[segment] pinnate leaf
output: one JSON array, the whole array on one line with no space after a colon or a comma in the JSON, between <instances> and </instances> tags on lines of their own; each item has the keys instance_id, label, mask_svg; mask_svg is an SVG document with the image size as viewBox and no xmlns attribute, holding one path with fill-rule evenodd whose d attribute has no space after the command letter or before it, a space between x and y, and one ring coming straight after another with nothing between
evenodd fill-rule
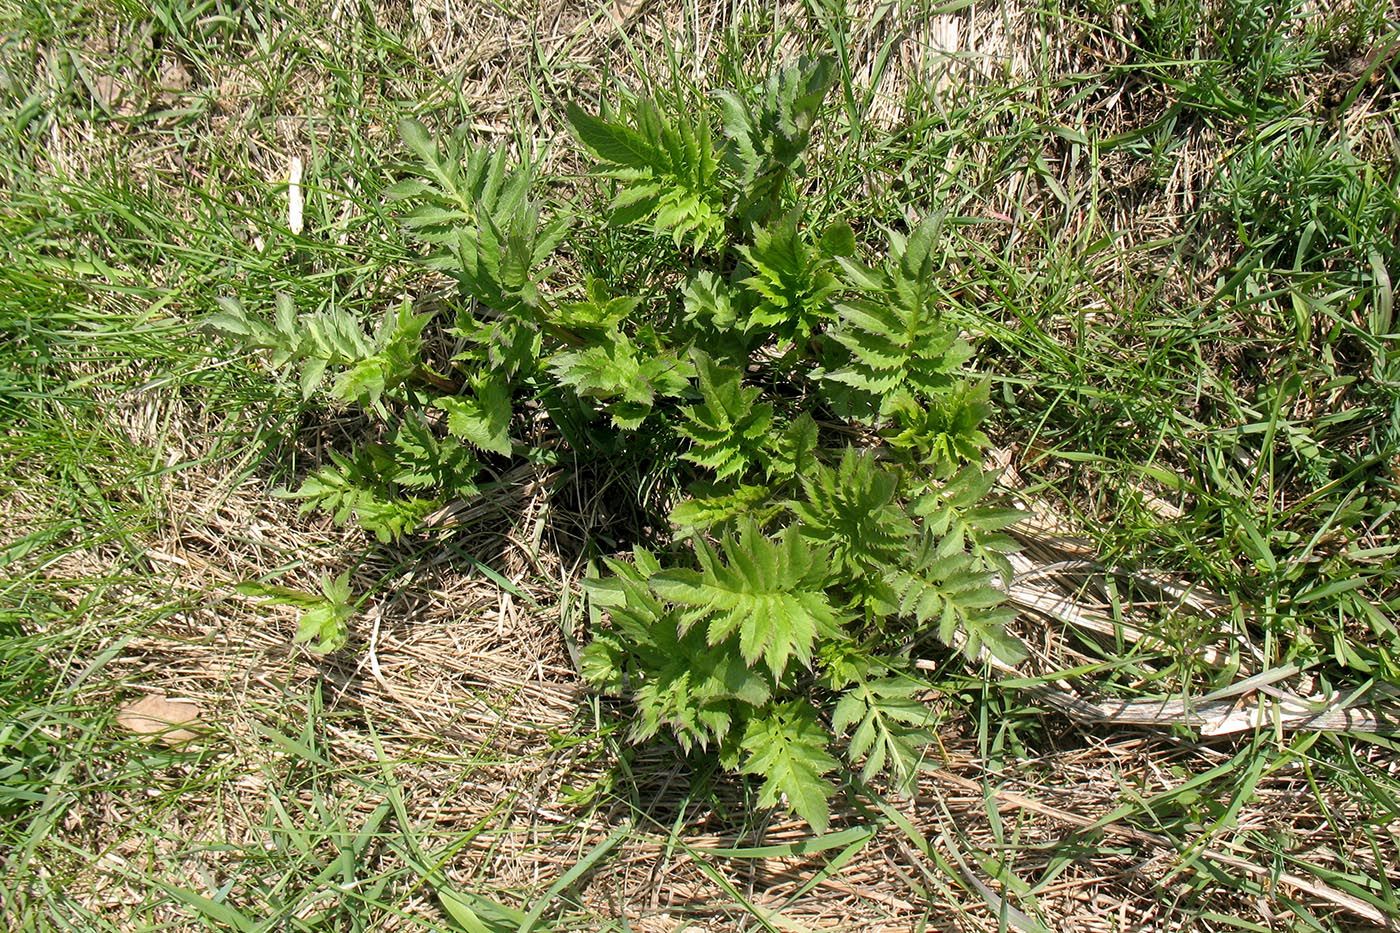
<instances>
[{"instance_id":1,"label":"pinnate leaf","mask_svg":"<svg viewBox=\"0 0 1400 933\"><path fill-rule=\"evenodd\" d=\"M762 776L763 782L758 803L771 808L783 801L818 833L825 832L830 816L828 800L836 791L823 776L839 766L826 749L827 735L818 720L814 709L804 701L796 700L772 708L768 715L749 721L742 744L747 756L741 769L742 773Z\"/></svg>"},{"instance_id":2,"label":"pinnate leaf","mask_svg":"<svg viewBox=\"0 0 1400 933\"><path fill-rule=\"evenodd\" d=\"M823 588L827 551L809 544L791 529L785 529L775 541L765 536L754 519L743 519L738 536L723 539L719 553L703 541L696 542L701 570L665 570L652 577L651 584L657 595L686 607L680 618L683 631L705 622L707 643L715 646L737 633L740 653L750 667L761 658L776 677L781 677L791 659L810 667L814 640L819 636L840 637L838 618Z\"/></svg>"},{"instance_id":3,"label":"pinnate leaf","mask_svg":"<svg viewBox=\"0 0 1400 933\"><path fill-rule=\"evenodd\" d=\"M719 480L740 474L752 464L763 460L763 449L772 420L773 409L770 403L755 403L761 391L755 387L742 387L742 375L738 370L720 365L699 349L692 352L702 398L700 403L684 410L685 419L676 427L680 434L692 441L692 449L684 455L686 459L713 470Z\"/></svg>"},{"instance_id":4,"label":"pinnate leaf","mask_svg":"<svg viewBox=\"0 0 1400 933\"><path fill-rule=\"evenodd\" d=\"M910 678L887 677L858 683L843 694L833 713L832 730L840 735L855 727L847 752L853 764L864 761L861 777L867 782L883 770L888 771L899 793L909 793L917 776L922 748L935 739L927 727L931 717L930 709L915 697L922 686Z\"/></svg>"}]
</instances>

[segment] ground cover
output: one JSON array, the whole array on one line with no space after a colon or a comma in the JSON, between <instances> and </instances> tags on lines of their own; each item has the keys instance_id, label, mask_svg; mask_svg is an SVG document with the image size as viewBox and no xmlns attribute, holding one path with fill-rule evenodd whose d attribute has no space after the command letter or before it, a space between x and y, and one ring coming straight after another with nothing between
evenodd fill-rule
<instances>
[{"instance_id":1,"label":"ground cover","mask_svg":"<svg viewBox=\"0 0 1400 933\"><path fill-rule=\"evenodd\" d=\"M3 534L0 909L11 929L1290 929L1381 928L1396 921L1395 600L1394 511L1400 407L1390 275L1396 250L1395 17L1387 5L1231 2L1215 4L655 4L13 4L3 10L3 342ZM824 215L846 217L864 248L943 210L938 252L946 315L973 338L996 412L986 425L1005 500L1027 511L1009 594L1028 657L1011 668L934 649L919 656L935 742L913 795L838 793L826 833L759 803L760 787L663 743L629 747L625 703L596 697L577 672L591 629L581 578L635 541L645 496L673 494L579 459L510 465L485 495L449 505L430 531L388 543L278 497L371 430L362 413L299 387L204 324L225 298L266 314L276 293L371 324L405 301L424 314L454 301L384 193L414 159L396 129L404 116L531 156L552 193L586 203L594 183L568 129L567 104L596 109L626 89L700 94L753 83L801 53L832 55L837 76L816 141ZM250 581L312 594L347 570L353 605L345 648L322 656L292 642L303 607L249 594ZM196 739L171 744L141 735L129 705L141 698L194 700ZM290 217L292 160L301 161L302 220Z\"/></svg>"}]
</instances>

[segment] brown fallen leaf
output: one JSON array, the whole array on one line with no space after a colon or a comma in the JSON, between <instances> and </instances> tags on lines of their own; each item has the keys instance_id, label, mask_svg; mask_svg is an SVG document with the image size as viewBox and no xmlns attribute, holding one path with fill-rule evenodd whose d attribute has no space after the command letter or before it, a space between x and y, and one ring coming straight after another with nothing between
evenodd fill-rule
<instances>
[{"instance_id":1,"label":"brown fallen leaf","mask_svg":"<svg viewBox=\"0 0 1400 933\"><path fill-rule=\"evenodd\" d=\"M125 704L117 711L116 722L122 727L148 741L158 741L169 746L184 744L197 737L202 709L193 700L170 698L160 694L151 694Z\"/></svg>"},{"instance_id":2,"label":"brown fallen leaf","mask_svg":"<svg viewBox=\"0 0 1400 933\"><path fill-rule=\"evenodd\" d=\"M177 94L186 91L190 88L192 80L191 74L179 60L172 58L167 58L162 63L158 77L157 83L159 91Z\"/></svg>"}]
</instances>

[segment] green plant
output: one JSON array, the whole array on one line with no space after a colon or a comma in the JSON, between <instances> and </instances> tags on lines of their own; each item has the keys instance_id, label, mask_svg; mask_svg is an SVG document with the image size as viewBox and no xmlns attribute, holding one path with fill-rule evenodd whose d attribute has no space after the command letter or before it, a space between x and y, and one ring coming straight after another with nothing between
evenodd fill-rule
<instances>
[{"instance_id":1,"label":"green plant","mask_svg":"<svg viewBox=\"0 0 1400 933\"><path fill-rule=\"evenodd\" d=\"M265 598L269 604L288 606L301 610L294 642L308 644L313 651L324 654L343 648L349 639L348 624L357 610L350 585L350 572L346 571L336 577L322 575L319 594L256 582L244 582L234 589L243 595Z\"/></svg>"},{"instance_id":2,"label":"green plant","mask_svg":"<svg viewBox=\"0 0 1400 933\"><path fill-rule=\"evenodd\" d=\"M667 471L690 492L670 510L675 540L604 558L605 573L586 582L596 624L581 663L588 682L635 703L634 741L669 735L684 748L714 751L726 767L762 778L761 803L787 805L822 830L842 759L869 781L883 772L898 789L909 787L933 732L913 661L939 641L977 660L986 649L1011 660L1018 654L995 578L1008 575L1006 528L1018 513L984 504L993 479L978 466L990 393L964 371L973 349L944 311L938 217L906 230L886 229L870 262L847 219L817 215L804 165L834 68L823 58L782 69L757 93L725 92L717 109L699 101L631 100L601 117L571 105L569 122L610 186L606 221L572 224L571 210L531 200L533 170L457 136L440 148L420 124L404 121L402 136L419 159L418 176L393 184L389 196L413 202L404 222L432 250L426 264L455 278L459 299L444 329L459 349L434 367L424 361L425 316L401 308L370 337L332 308L296 316L290 299L280 299L271 328L232 304L209 320L217 329L271 352L274 366L300 366L300 389L309 395L333 371L332 398L364 407L381 422L380 438L312 473L293 495L391 539L414 531L444 499L478 494L483 466L587 450L638 476ZM598 262L597 255L630 243L635 263ZM642 272L642 282L606 274L620 264ZM680 462L656 454L680 448Z\"/></svg>"}]
</instances>

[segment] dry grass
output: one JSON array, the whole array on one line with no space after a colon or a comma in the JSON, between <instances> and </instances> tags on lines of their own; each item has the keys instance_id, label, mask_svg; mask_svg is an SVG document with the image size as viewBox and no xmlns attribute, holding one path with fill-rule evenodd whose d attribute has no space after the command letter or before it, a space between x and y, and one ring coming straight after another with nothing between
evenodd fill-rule
<instances>
[{"instance_id":1,"label":"dry grass","mask_svg":"<svg viewBox=\"0 0 1400 933\"><path fill-rule=\"evenodd\" d=\"M1055 860L1069 860L1035 895L1040 912L1062 930L1195 929L1204 911L1288 924L1274 894L1280 890L1322 909L1379 920L1373 908L1317 880L1280 882L1271 858L1234 842L1246 834L1265 833L1338 868L1375 863L1376 853L1358 850L1353 825L1371 818L1364 803L1344 787L1317 792L1303 761L1280 767L1251 785L1228 828L1201 827L1188 854L1169 838L1123 823L1124 807L1173 796L1186 777L1239 765L1239 743L1201 743L1153 730L1074 726L1047 713L1038 755L990 762L974 726L953 706L935 699L944 756L911 801L892 804L972 887L955 892L905 831L872 813L849 809L833 818L834 827L870 826L874 836L851 861L806 890L823 857L709 858L707 872L695 863L707 848L791 843L807 836L801 823L750 822L738 787L718 787L716 802L689 801L690 765L659 750L632 761L634 802L587 793L607 776L611 756L594 729L560 634L555 586L526 568L513 582L541 604L528 606L444 555L382 582L381 567L361 568L362 581L385 593L360 615L351 648L338 663L287 646L295 618L230 595L229 584L286 564L287 555L325 553L332 529L307 526L249 481L215 502L192 494L171 497L184 521L148 543L147 556L169 571L161 583L193 594L187 609L125 640L83 698L94 707L113 705L138 690L198 700L210 733L134 782L82 798L69 810L62 831L76 850L102 854L91 865L71 867L71 888L90 909L108 916L139 907L141 922L184 928L187 908L173 902L152 910L150 878L201 892L235 882L229 900L235 904L252 855L292 828L287 814L329 805L352 828L370 816L395 781L414 834L426 850L451 847L442 872L456 888L481 892L539 889L627 818L639 823L583 893L581 905L596 917L626 917L640 929L725 929L752 923L713 872L754 905L811 929L996 929L999 903L986 867L957 863L957 852L995 853L1011 877L1040 878ZM80 553L53 572L77 578L105 576L100 554ZM369 876L403 869L402 855L387 844L360 868ZM433 914L428 891L399 893L398 910ZM1024 632L1034 645L1062 645L1064 633L1040 622ZM515 545L498 519L492 538L503 546L494 566L509 567ZM1379 755L1373 766L1394 774L1395 763ZM1400 837L1392 828L1382 843L1393 853ZM523 552L515 562L533 568L539 558ZM1241 882L1258 891L1250 898L1234 890ZM1143 610L1139 625L1151 626L1156 614ZM310 579L314 558L298 572Z\"/></svg>"}]
</instances>

